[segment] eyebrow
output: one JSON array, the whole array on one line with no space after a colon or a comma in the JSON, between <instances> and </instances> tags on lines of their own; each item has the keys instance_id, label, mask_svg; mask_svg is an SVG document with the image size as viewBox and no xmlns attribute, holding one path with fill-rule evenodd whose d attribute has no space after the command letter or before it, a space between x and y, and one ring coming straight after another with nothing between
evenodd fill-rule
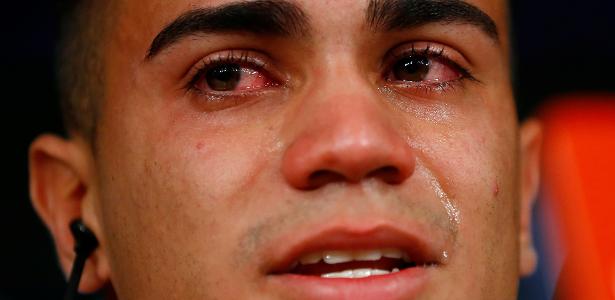
<instances>
[{"instance_id":1,"label":"eyebrow","mask_svg":"<svg viewBox=\"0 0 615 300\"><path fill-rule=\"evenodd\" d=\"M286 37L291 36L304 37L309 35L310 30L309 19L302 9L295 4L284 0L259 0L255 1L238 1L214 7L200 8L185 12L165 27L153 40L147 52L146 59L151 59L164 50L185 37L196 34L219 33L247 33ZM461 0L370 0L367 10L366 21L373 31L389 31L409 29L432 23L456 23L473 25L480 29L494 41L499 42L498 31L495 22L484 12L478 8Z\"/></svg>"},{"instance_id":2,"label":"eyebrow","mask_svg":"<svg viewBox=\"0 0 615 300\"><path fill-rule=\"evenodd\" d=\"M282 0L260 0L247 2L236 2L214 7L193 9L181 15L162 30L154 39L147 53L146 59L151 59L163 50L185 37L201 33L228 33L232 32L279 36L307 36L309 32L309 23L307 15L295 4Z\"/></svg>"},{"instance_id":3,"label":"eyebrow","mask_svg":"<svg viewBox=\"0 0 615 300\"><path fill-rule=\"evenodd\" d=\"M468 24L477 27L490 38L499 44L498 29L493 19L479 8L461 0L370 0L367 11L367 22L373 31L388 31L403 30L433 23L445 23Z\"/></svg>"}]
</instances>

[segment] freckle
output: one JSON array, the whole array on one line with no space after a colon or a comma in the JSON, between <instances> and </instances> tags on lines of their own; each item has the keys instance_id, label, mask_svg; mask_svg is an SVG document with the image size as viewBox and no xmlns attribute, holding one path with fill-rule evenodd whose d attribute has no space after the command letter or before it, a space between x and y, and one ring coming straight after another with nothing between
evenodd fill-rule
<instances>
[{"instance_id":1,"label":"freckle","mask_svg":"<svg viewBox=\"0 0 615 300\"><path fill-rule=\"evenodd\" d=\"M202 149L204 145L203 144L202 142L199 142L196 146L197 149L200 150Z\"/></svg>"}]
</instances>

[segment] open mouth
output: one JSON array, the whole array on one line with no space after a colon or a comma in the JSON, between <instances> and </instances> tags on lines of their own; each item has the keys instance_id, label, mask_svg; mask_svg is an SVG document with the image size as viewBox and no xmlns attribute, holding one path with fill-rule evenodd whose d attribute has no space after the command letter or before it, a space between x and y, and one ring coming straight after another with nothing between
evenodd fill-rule
<instances>
[{"instance_id":1,"label":"open mouth","mask_svg":"<svg viewBox=\"0 0 615 300\"><path fill-rule=\"evenodd\" d=\"M336 226L325 226L301 233L282 238L269 249L268 255L272 258L266 267L267 281L271 288L279 292L282 298L327 300L340 299L415 299L444 265L442 258L443 244L434 231L428 231L416 223L404 226L374 223L370 226L368 222L359 225L346 223ZM282 244L285 247L274 247Z\"/></svg>"},{"instance_id":2,"label":"open mouth","mask_svg":"<svg viewBox=\"0 0 615 300\"><path fill-rule=\"evenodd\" d=\"M301 256L298 261L294 261L287 273L306 276L318 276L322 278L364 278L374 276L381 276L399 272L411 268L435 266L436 262L428 261L423 258L416 255L412 255L405 251L399 248L381 248L383 249L360 250L330 250L310 252Z\"/></svg>"},{"instance_id":3,"label":"open mouth","mask_svg":"<svg viewBox=\"0 0 615 300\"><path fill-rule=\"evenodd\" d=\"M282 255L270 275L290 275L315 278L330 279L358 279L370 277L392 275L412 269L424 269L440 265L440 258L427 242L412 235L389 228L377 228L364 231L341 230L335 229L317 234L292 247Z\"/></svg>"}]
</instances>

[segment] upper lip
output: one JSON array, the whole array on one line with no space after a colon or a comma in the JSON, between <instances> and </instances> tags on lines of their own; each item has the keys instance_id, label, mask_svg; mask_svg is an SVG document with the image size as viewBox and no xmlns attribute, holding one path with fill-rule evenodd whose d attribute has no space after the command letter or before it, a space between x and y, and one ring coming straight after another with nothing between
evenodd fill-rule
<instances>
[{"instance_id":1,"label":"upper lip","mask_svg":"<svg viewBox=\"0 0 615 300\"><path fill-rule=\"evenodd\" d=\"M279 275L289 272L302 255L316 251L331 250L363 250L389 248L396 248L402 250L418 263L428 263L436 266L442 263L444 247L441 239L431 232L425 226L411 222L404 224L377 221L375 222L364 222L324 225L306 232L296 232L280 238L269 251L271 255L267 268L267 275Z\"/></svg>"}]
</instances>

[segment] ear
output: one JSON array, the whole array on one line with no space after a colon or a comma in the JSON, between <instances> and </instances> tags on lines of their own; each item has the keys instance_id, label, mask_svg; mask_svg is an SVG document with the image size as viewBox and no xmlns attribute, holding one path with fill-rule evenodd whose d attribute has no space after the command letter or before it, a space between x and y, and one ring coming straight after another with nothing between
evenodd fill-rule
<instances>
[{"instance_id":1,"label":"ear","mask_svg":"<svg viewBox=\"0 0 615 300\"><path fill-rule=\"evenodd\" d=\"M96 195L93 160L90 148L83 140L68 140L52 135L44 135L39 137L31 144L29 154L30 191L33 207L51 232L55 242L57 252L61 266L65 274L69 273L75 258L74 247L75 243L69 227L71 221L80 218L96 236L101 246L91 255L86 264L80 284L80 292L85 293L95 292L109 283L109 270L107 260L102 249L104 244L101 240L100 226L94 210L94 202Z\"/></svg>"},{"instance_id":2,"label":"ear","mask_svg":"<svg viewBox=\"0 0 615 300\"><path fill-rule=\"evenodd\" d=\"M524 122L521 127L520 134L520 149L521 153L520 158L521 173L520 216L520 272L522 276L527 276L531 274L535 271L538 259L536 251L533 243L531 223L533 206L538 190L540 178L540 158L542 139L542 129L540 124L536 119L531 119Z\"/></svg>"}]
</instances>

